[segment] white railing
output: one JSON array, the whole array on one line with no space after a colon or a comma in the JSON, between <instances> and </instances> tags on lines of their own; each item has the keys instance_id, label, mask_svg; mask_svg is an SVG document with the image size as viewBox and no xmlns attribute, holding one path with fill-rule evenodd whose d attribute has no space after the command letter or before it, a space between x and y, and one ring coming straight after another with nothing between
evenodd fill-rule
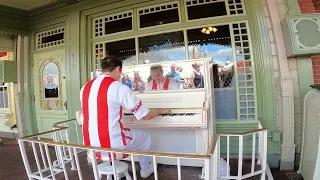
<instances>
[{"instance_id":1,"label":"white railing","mask_svg":"<svg viewBox=\"0 0 320 180\"><path fill-rule=\"evenodd\" d=\"M261 180L265 179L266 175L268 176L268 180L273 180L271 173L268 173L270 170L267 164L267 129L263 127L262 123L260 121L258 125L259 126L257 130L254 130L241 133L219 133L219 138L222 139L224 138L226 142L225 141L226 147L225 145L226 152L223 153L226 157L227 164L230 165L231 156L235 156L238 160L237 175L235 176L222 176L218 175L219 178L226 179L238 179L236 180L246 179L254 176L261 175ZM251 168L249 173L243 174L243 164L245 160L249 160L251 164ZM231 138L236 139L238 146L238 153L231 152L230 143L231 145ZM245 139L250 139L246 141L251 141L251 154L244 154L245 143ZM218 152L217 156L219 157L221 154L221 150L222 146L219 141L217 151ZM229 172L229 166L227 166L227 172Z\"/></svg>"},{"instance_id":2,"label":"white railing","mask_svg":"<svg viewBox=\"0 0 320 180\"><path fill-rule=\"evenodd\" d=\"M157 158L170 158L176 160L177 172L178 180L182 179L180 161L193 159L198 160L202 160L204 163L202 178L206 180L235 179L243 179L254 176L261 175L261 179L265 179L268 168L266 160L267 150L267 130L259 122L259 128L253 131L242 133L215 133L212 138L207 154L203 155L178 154L155 152L144 152L127 150L111 149L84 146L80 144L82 142L79 128L75 120L69 120L54 125L54 130L26 137L20 138L19 143L21 153L26 170L29 179L55 179L58 174L62 173L65 179L69 180L70 170L77 171L79 180L84 180L79 161L79 153L82 151L89 151L92 156L97 152L108 152L113 157L114 153L120 153L129 155L132 169L132 176L134 180L137 179L136 169L134 161L135 157L140 155L152 157L153 161L155 162ZM219 173L221 149L221 144L220 140L225 137L227 138L227 147L226 160L229 165L231 157L230 147L230 137L239 137L238 170L238 176L233 176L229 175L223 176ZM252 162L251 172L247 174L242 174L244 156L243 152L244 136L253 135L251 162ZM97 180L100 179L98 172L96 157L91 157L92 161L93 178ZM33 151L33 157L27 156L25 147L27 143L30 143ZM154 179L158 180L157 164L154 163ZM70 139L70 134L75 132L77 133L75 141ZM113 158L111 158L113 167L113 174L117 175ZM51 135L53 139L45 139L41 137L44 135ZM262 168L255 168L256 164L260 164ZM30 167L31 163L36 167ZM269 180L273 177L268 175ZM228 171L230 170L230 166L228 166Z\"/></svg>"}]
</instances>

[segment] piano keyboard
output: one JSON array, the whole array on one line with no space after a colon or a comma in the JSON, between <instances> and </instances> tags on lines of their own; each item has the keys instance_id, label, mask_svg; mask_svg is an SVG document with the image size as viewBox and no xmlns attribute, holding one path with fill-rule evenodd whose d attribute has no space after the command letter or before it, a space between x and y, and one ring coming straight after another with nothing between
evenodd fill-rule
<instances>
[{"instance_id":1,"label":"piano keyboard","mask_svg":"<svg viewBox=\"0 0 320 180\"><path fill-rule=\"evenodd\" d=\"M132 113L128 112L124 112L123 121L126 126L131 127L133 126L138 127L142 127L146 126L153 127L205 127L208 125L207 124L204 117L204 112L206 112L202 109L186 109L184 110L172 110L172 114L161 114L157 117L151 120L137 120Z\"/></svg>"}]
</instances>

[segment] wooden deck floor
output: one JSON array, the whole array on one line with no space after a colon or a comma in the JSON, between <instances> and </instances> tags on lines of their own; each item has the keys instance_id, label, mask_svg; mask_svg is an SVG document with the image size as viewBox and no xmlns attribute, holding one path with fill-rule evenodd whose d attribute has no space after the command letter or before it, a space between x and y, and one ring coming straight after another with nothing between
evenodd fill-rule
<instances>
[{"instance_id":1,"label":"wooden deck floor","mask_svg":"<svg viewBox=\"0 0 320 180\"><path fill-rule=\"evenodd\" d=\"M16 140L12 139L8 139L2 138L4 142L4 146L0 148L0 180L27 180L27 176L25 170L20 153L20 151ZM173 180L177 179L177 171L176 166L160 165L159 164L158 169L159 180ZM198 176L201 172L201 168L187 167L182 167L182 180L197 180ZM87 164L86 159L86 155L87 154L83 153L79 155L82 173L84 177L84 180L89 180L94 179L92 175L92 169ZM289 180L287 177L286 172L280 172L276 170L272 170L273 175L275 180ZM237 170L237 160L232 160L231 165L231 174L236 176ZM77 171L69 171L68 174L71 180L78 180ZM252 164L248 161L244 161L244 173L249 172ZM32 156L32 149L27 147L26 151L28 155ZM61 174L56 177L57 180L63 180L64 178L62 174ZM151 176L144 180L153 180L155 177ZM247 178L253 180L260 179L258 176L257 177ZM30 168L36 168L36 164L32 163ZM137 168L137 176L139 177L139 171ZM140 166L135 166L138 168ZM141 180L142 178L137 178Z\"/></svg>"}]
</instances>

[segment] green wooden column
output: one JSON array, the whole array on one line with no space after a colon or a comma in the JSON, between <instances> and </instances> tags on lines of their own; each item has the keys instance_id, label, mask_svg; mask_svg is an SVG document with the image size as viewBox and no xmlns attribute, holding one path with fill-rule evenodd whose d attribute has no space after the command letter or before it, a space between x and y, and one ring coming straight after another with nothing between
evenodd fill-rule
<instances>
[{"instance_id":1,"label":"green wooden column","mask_svg":"<svg viewBox=\"0 0 320 180\"><path fill-rule=\"evenodd\" d=\"M30 39L30 35L29 33L29 37L24 37L24 96L25 110L26 116L25 116L27 128L28 135L31 135L36 133L36 126L37 128L36 122L36 118L34 112L34 104L33 91L31 87L32 85L32 77L33 69L32 71L33 61L31 57L32 57L30 53L31 52Z\"/></svg>"},{"instance_id":2,"label":"green wooden column","mask_svg":"<svg viewBox=\"0 0 320 180\"><path fill-rule=\"evenodd\" d=\"M269 39L269 35L267 27L267 23L265 19L264 8L263 8L260 0L245 0L246 8L248 15L253 48L254 62L255 69L257 70L256 76L257 90L258 110L258 114L259 118L265 122L268 127L269 131L268 154L273 154L277 152L277 142L271 141L272 131L276 129L276 106L275 85L275 81L272 56L271 47Z\"/></svg>"}]
</instances>

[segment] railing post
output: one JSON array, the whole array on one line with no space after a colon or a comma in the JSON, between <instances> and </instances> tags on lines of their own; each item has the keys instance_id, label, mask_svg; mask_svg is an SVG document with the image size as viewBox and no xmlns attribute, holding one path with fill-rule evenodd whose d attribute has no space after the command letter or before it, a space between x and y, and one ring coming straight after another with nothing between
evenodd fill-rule
<instances>
[{"instance_id":1,"label":"railing post","mask_svg":"<svg viewBox=\"0 0 320 180\"><path fill-rule=\"evenodd\" d=\"M74 152L75 159L77 168L78 176L79 176L79 180L83 180L82 175L81 169L78 156L77 149L75 148L73 148Z\"/></svg>"},{"instance_id":2,"label":"railing post","mask_svg":"<svg viewBox=\"0 0 320 180\"><path fill-rule=\"evenodd\" d=\"M89 152L92 164L92 166L94 174L95 180L100 180L100 176L98 172L96 157L95 151L91 149L90 148Z\"/></svg>"},{"instance_id":3,"label":"railing post","mask_svg":"<svg viewBox=\"0 0 320 180\"><path fill-rule=\"evenodd\" d=\"M158 180L158 176L157 167L156 157L154 156L153 155L153 159L154 173L154 179L157 180Z\"/></svg>"},{"instance_id":4,"label":"railing post","mask_svg":"<svg viewBox=\"0 0 320 180\"><path fill-rule=\"evenodd\" d=\"M32 180L32 178L30 178L31 173L32 175L30 168L28 160L25 149L25 145L24 141L20 140L18 140L20 151L23 161L26 171L29 180Z\"/></svg>"},{"instance_id":5,"label":"railing post","mask_svg":"<svg viewBox=\"0 0 320 180\"><path fill-rule=\"evenodd\" d=\"M65 179L68 180L68 175L65 164L65 159L64 161L63 155L61 149L62 151L62 147L61 146L57 146L59 150L58 152L62 162L62 165L61 163L64 173Z\"/></svg>"},{"instance_id":6,"label":"railing post","mask_svg":"<svg viewBox=\"0 0 320 180\"><path fill-rule=\"evenodd\" d=\"M43 173L42 175L41 167L39 161L39 159L35 144L34 142L30 143L32 144L33 153L35 158L38 171L41 178L43 178Z\"/></svg>"},{"instance_id":7,"label":"railing post","mask_svg":"<svg viewBox=\"0 0 320 180\"><path fill-rule=\"evenodd\" d=\"M132 167L133 179L136 180L137 180L136 169L135 165L134 156L133 154L130 154L131 158Z\"/></svg>"},{"instance_id":8,"label":"railing post","mask_svg":"<svg viewBox=\"0 0 320 180\"><path fill-rule=\"evenodd\" d=\"M180 158L177 158L177 164L178 176L178 180L181 180L181 169Z\"/></svg>"},{"instance_id":9,"label":"railing post","mask_svg":"<svg viewBox=\"0 0 320 180\"><path fill-rule=\"evenodd\" d=\"M55 175L53 171L52 163L48 148L48 145L46 144L44 144L45 148L45 150L47 158L50 171L51 175L53 180L55 180ZM59 159L59 156L57 156L57 159Z\"/></svg>"},{"instance_id":10,"label":"railing post","mask_svg":"<svg viewBox=\"0 0 320 180\"><path fill-rule=\"evenodd\" d=\"M263 134L263 152L262 156L263 156L261 161L262 161L261 163L262 167L261 167L263 171L261 175L261 180L265 180L266 173L267 161L267 142L268 144L267 140L268 136L267 138L267 132L268 134L267 130L264 130L262 134Z\"/></svg>"},{"instance_id":11,"label":"railing post","mask_svg":"<svg viewBox=\"0 0 320 180\"><path fill-rule=\"evenodd\" d=\"M241 178L242 177L243 161L243 135L240 135L239 138L239 151L238 166L238 178Z\"/></svg>"},{"instance_id":12,"label":"railing post","mask_svg":"<svg viewBox=\"0 0 320 180\"><path fill-rule=\"evenodd\" d=\"M71 167L72 165L71 169L73 170L76 170L74 159L73 153L71 149L71 147L68 147L69 154L71 161ZM69 144L70 143L70 139L69 134L70 136L69 129L71 128L67 128L66 130L65 128L65 132L67 143Z\"/></svg>"}]
</instances>

